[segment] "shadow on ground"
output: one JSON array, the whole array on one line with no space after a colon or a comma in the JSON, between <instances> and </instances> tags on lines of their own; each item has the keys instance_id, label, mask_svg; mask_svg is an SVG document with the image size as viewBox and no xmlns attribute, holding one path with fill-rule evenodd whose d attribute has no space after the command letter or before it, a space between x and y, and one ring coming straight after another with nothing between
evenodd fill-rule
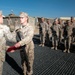
<instances>
[{"instance_id":1,"label":"shadow on ground","mask_svg":"<svg viewBox=\"0 0 75 75\"><path fill-rule=\"evenodd\" d=\"M6 62L17 72L21 75L23 75L23 71L22 70L20 66L19 68L19 66L15 60L6 53Z\"/></svg>"}]
</instances>

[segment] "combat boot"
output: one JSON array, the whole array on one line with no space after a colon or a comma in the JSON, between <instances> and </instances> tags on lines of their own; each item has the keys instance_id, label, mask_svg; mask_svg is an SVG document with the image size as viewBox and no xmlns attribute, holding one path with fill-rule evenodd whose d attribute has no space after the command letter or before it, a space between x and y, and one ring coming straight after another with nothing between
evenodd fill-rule
<instances>
[{"instance_id":1,"label":"combat boot","mask_svg":"<svg viewBox=\"0 0 75 75\"><path fill-rule=\"evenodd\" d=\"M53 49L54 49L54 45L53 47L50 48Z\"/></svg>"},{"instance_id":2,"label":"combat boot","mask_svg":"<svg viewBox=\"0 0 75 75\"><path fill-rule=\"evenodd\" d=\"M57 50L57 47L55 47L55 50Z\"/></svg>"},{"instance_id":3,"label":"combat boot","mask_svg":"<svg viewBox=\"0 0 75 75\"><path fill-rule=\"evenodd\" d=\"M44 44L42 44L42 47L44 47Z\"/></svg>"},{"instance_id":4,"label":"combat boot","mask_svg":"<svg viewBox=\"0 0 75 75\"><path fill-rule=\"evenodd\" d=\"M38 45L41 46L42 46L42 44Z\"/></svg>"},{"instance_id":5,"label":"combat boot","mask_svg":"<svg viewBox=\"0 0 75 75\"><path fill-rule=\"evenodd\" d=\"M68 48L68 53L70 53L70 50Z\"/></svg>"},{"instance_id":6,"label":"combat boot","mask_svg":"<svg viewBox=\"0 0 75 75\"><path fill-rule=\"evenodd\" d=\"M66 52L68 50L66 49L62 52Z\"/></svg>"}]
</instances>

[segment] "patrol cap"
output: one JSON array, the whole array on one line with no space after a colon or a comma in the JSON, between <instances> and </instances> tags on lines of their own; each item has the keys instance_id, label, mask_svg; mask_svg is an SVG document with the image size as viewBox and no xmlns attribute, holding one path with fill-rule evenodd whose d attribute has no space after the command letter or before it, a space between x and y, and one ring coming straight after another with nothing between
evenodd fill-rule
<instances>
[{"instance_id":1,"label":"patrol cap","mask_svg":"<svg viewBox=\"0 0 75 75\"><path fill-rule=\"evenodd\" d=\"M4 17L6 16L2 15L2 11L0 9L0 16Z\"/></svg>"},{"instance_id":2,"label":"patrol cap","mask_svg":"<svg viewBox=\"0 0 75 75\"><path fill-rule=\"evenodd\" d=\"M19 17L27 17L28 19L28 14L24 12L21 12Z\"/></svg>"}]
</instances>

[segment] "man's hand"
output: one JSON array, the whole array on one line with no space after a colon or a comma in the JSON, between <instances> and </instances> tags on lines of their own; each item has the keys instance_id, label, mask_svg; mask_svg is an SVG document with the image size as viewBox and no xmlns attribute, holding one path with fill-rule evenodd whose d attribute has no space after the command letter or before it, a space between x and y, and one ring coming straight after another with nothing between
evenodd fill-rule
<instances>
[{"instance_id":1,"label":"man's hand","mask_svg":"<svg viewBox=\"0 0 75 75\"><path fill-rule=\"evenodd\" d=\"M18 48L21 46L19 42L14 45L17 49Z\"/></svg>"},{"instance_id":2,"label":"man's hand","mask_svg":"<svg viewBox=\"0 0 75 75\"><path fill-rule=\"evenodd\" d=\"M12 53L16 51L14 50L9 51Z\"/></svg>"}]
</instances>

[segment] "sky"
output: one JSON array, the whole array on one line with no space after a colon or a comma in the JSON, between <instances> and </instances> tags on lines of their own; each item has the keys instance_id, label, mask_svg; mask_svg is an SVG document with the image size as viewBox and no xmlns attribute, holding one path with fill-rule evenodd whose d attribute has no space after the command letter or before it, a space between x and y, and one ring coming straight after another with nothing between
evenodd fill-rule
<instances>
[{"instance_id":1,"label":"sky","mask_svg":"<svg viewBox=\"0 0 75 75\"><path fill-rule=\"evenodd\" d=\"M2 10L3 14L6 16L11 13L13 13L18 16L20 13L20 12L24 12L28 13L29 16L36 17L41 17L50 18L65 17L69 17L74 16L75 18L75 0L0 0L0 10Z\"/></svg>"}]
</instances>

